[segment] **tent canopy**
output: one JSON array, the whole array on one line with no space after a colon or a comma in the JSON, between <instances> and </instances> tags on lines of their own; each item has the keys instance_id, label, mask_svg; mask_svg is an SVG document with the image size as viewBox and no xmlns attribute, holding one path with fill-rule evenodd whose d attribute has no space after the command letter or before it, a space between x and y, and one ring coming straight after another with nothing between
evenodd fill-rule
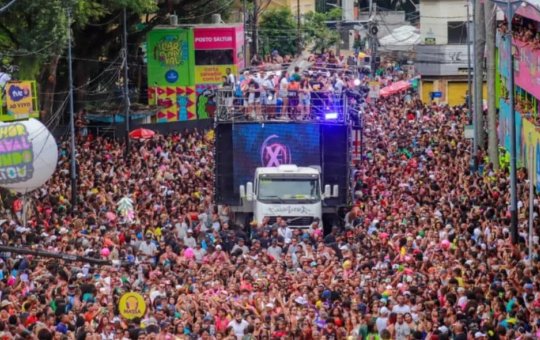
<instances>
[{"instance_id":1,"label":"tent canopy","mask_svg":"<svg viewBox=\"0 0 540 340\"><path fill-rule=\"evenodd\" d=\"M379 40L381 46L389 48L394 47L400 47L413 46L419 44L421 41L419 30L412 26L406 25L395 29L388 35L384 37Z\"/></svg>"},{"instance_id":2,"label":"tent canopy","mask_svg":"<svg viewBox=\"0 0 540 340\"><path fill-rule=\"evenodd\" d=\"M380 96L385 97L389 96L402 91L409 89L412 85L407 81L399 81L397 82L392 84L381 89L380 92Z\"/></svg>"}]
</instances>

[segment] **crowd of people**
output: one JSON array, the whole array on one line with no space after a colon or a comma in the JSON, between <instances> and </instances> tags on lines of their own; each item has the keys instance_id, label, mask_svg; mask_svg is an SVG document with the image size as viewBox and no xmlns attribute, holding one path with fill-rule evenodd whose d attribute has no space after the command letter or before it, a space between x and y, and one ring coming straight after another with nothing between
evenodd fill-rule
<instances>
[{"instance_id":1,"label":"crowd of people","mask_svg":"<svg viewBox=\"0 0 540 340\"><path fill-rule=\"evenodd\" d=\"M511 243L508 173L485 164L481 173L470 170L469 142L462 137L467 118L466 108L423 103L415 96L395 96L363 104L365 128L365 156L355 171L354 205L342 223L326 233L317 219L307 230L291 229L281 217L272 225L266 219L247 226L236 224L229 207L213 203L213 132L193 130L133 142L129 157L124 156L122 143L93 135L78 137L79 194L76 207L70 206L69 144L61 143L58 169L47 185L31 195L26 226L22 226L21 197L4 196L4 219L0 225L0 244L121 261L99 267L83 261L51 259L3 252L0 256L0 334L1 339L310 339L534 339L540 337L540 264L538 238L528 244L526 223L519 223L519 244ZM118 308L119 297L130 291L143 294L147 307L144 317L128 320L120 316ZM524 187L519 186L519 222L526 221L527 201ZM133 211L124 215L117 206L122 197L132 199ZM519 171L520 184L525 182L526 172ZM528 258L527 248L532 247L532 258ZM535 204L535 222L540 217Z\"/></svg>"},{"instance_id":2,"label":"crowd of people","mask_svg":"<svg viewBox=\"0 0 540 340\"><path fill-rule=\"evenodd\" d=\"M529 46L534 49L540 48L540 36L536 22L520 15L516 15L513 19L512 24L512 35L515 40L519 41L525 45L523 46ZM498 29L501 34L504 34L508 32L508 22L505 20L499 24Z\"/></svg>"}]
</instances>

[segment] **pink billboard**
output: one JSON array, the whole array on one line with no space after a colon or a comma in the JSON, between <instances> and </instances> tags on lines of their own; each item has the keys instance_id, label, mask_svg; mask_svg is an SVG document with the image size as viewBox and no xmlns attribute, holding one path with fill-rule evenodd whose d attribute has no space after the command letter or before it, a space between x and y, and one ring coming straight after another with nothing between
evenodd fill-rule
<instances>
[{"instance_id":1,"label":"pink billboard","mask_svg":"<svg viewBox=\"0 0 540 340\"><path fill-rule=\"evenodd\" d=\"M515 62L519 64L519 67L515 67L514 71L515 80L515 84L523 89L538 99L540 99L540 68L537 66L540 65L540 50L532 49L528 44L514 40L514 54Z\"/></svg>"},{"instance_id":2,"label":"pink billboard","mask_svg":"<svg viewBox=\"0 0 540 340\"><path fill-rule=\"evenodd\" d=\"M236 34L235 27L231 27L201 28L197 27L194 31L194 44L196 50L235 49L236 45L235 41L236 39Z\"/></svg>"}]
</instances>

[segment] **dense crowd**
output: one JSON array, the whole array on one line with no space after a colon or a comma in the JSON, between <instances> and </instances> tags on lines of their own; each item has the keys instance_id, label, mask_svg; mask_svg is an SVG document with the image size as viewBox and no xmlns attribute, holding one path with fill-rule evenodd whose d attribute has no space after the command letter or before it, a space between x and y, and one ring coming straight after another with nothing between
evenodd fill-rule
<instances>
[{"instance_id":1,"label":"dense crowd","mask_svg":"<svg viewBox=\"0 0 540 340\"><path fill-rule=\"evenodd\" d=\"M59 167L48 185L31 195L27 228L21 225L21 197L5 198L0 241L3 245L30 246L54 252L122 260L120 265L95 266L88 263L2 253L0 268L0 335L1 339L429 339L532 339L540 337L540 270L538 239L528 245L526 223L519 226L520 244L511 244L510 232L508 172L495 170L487 163L479 173L470 170L469 144L462 135L468 117L464 108L422 104L415 96L406 95L363 104L365 127L365 157L355 172L355 205L345 217L344 224L325 234L318 220L307 230L290 229L283 218L270 225L266 220L246 226L236 225L229 207L213 204L213 131L189 131L133 142L129 158L124 157L122 144L102 137L80 136L78 146L79 198L75 211L70 205L68 144L61 144ZM141 319L127 320L121 317L117 307L120 296L129 290L143 294L148 309ZM133 213L120 214L117 203L128 196L133 202ZM520 185L520 221L526 221L527 202L524 188ZM533 258L527 258L527 247L533 247ZM526 173L519 171L520 183L524 183Z\"/></svg>"}]
</instances>

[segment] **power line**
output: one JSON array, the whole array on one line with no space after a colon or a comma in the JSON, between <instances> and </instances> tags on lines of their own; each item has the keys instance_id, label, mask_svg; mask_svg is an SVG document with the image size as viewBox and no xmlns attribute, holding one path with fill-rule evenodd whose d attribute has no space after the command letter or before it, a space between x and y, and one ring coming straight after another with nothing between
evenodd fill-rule
<instances>
[{"instance_id":1,"label":"power line","mask_svg":"<svg viewBox=\"0 0 540 340\"><path fill-rule=\"evenodd\" d=\"M17 0L11 0L10 2L1 8L0 9L0 13L3 13L5 11L14 4Z\"/></svg>"}]
</instances>

